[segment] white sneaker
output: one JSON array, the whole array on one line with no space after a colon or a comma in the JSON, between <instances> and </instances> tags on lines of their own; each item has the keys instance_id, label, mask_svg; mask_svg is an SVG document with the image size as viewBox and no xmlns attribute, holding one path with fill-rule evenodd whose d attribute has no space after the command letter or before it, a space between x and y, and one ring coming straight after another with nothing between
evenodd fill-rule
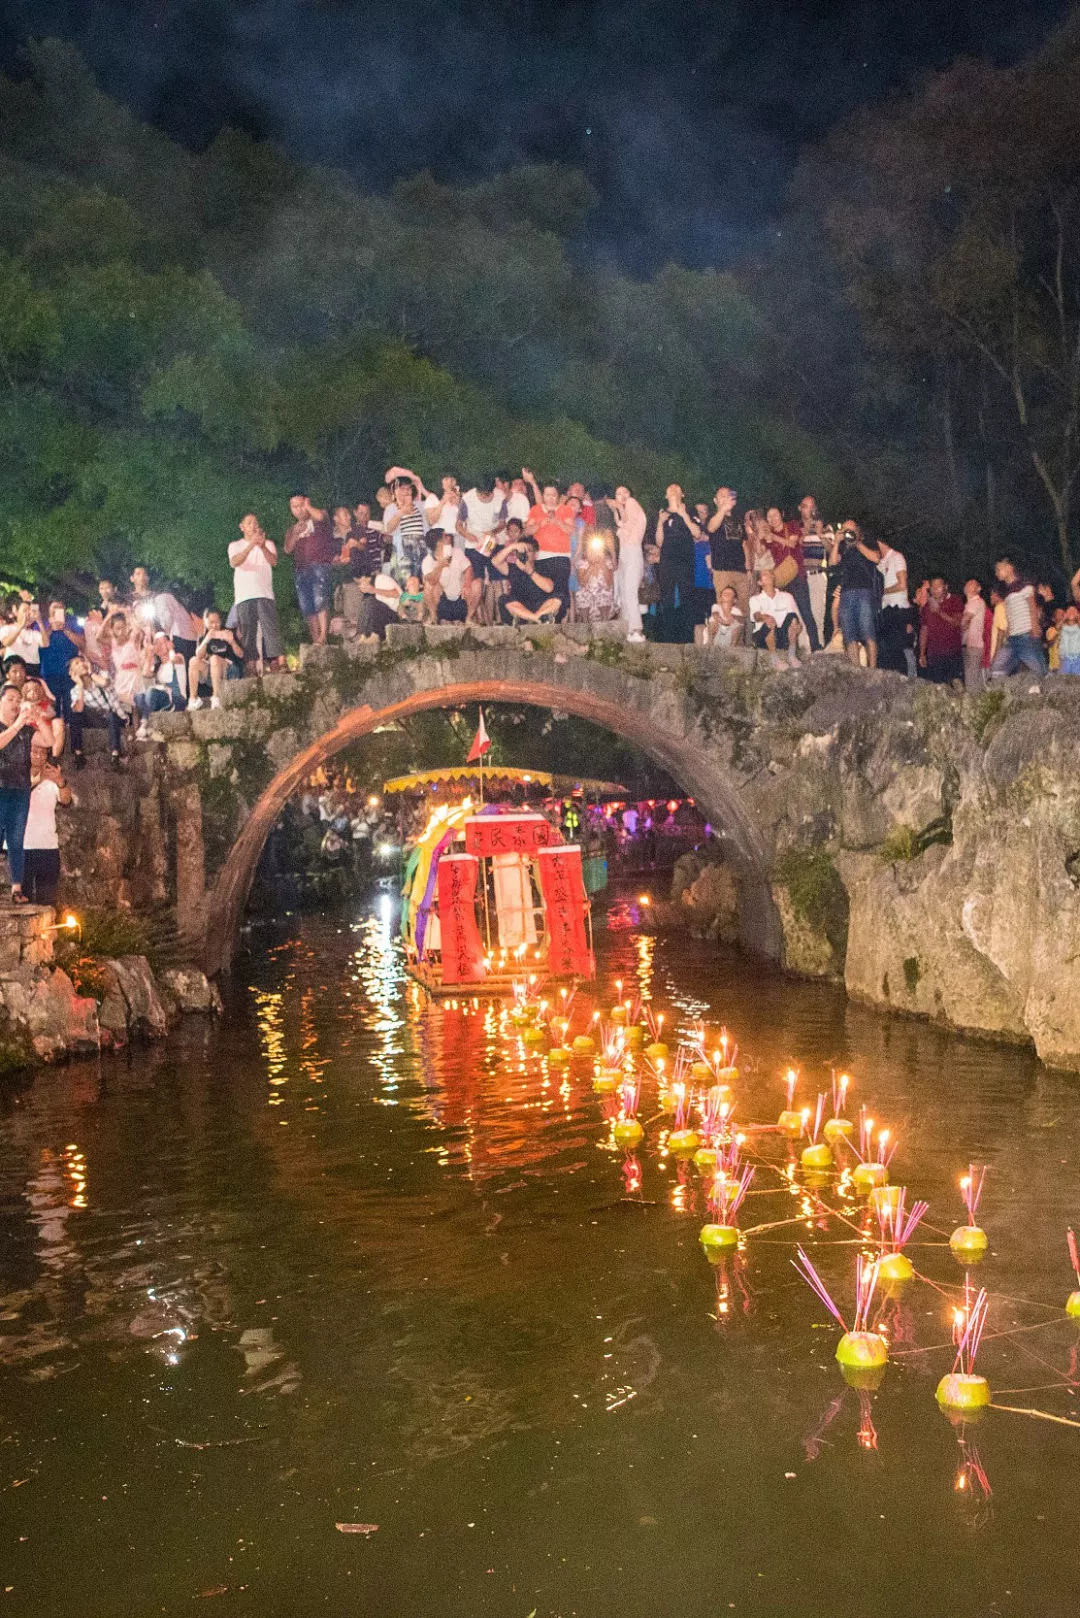
<instances>
[{"instance_id":1,"label":"white sneaker","mask_svg":"<svg viewBox=\"0 0 1080 1618\"><path fill-rule=\"evenodd\" d=\"M221 701L219 697L213 694L210 699L210 709L220 709L221 705Z\"/></svg>"},{"instance_id":2,"label":"white sneaker","mask_svg":"<svg viewBox=\"0 0 1080 1618\"><path fill-rule=\"evenodd\" d=\"M187 707L189 711L195 711L201 709L204 705L202 697L196 696L189 700Z\"/></svg>"},{"instance_id":3,"label":"white sneaker","mask_svg":"<svg viewBox=\"0 0 1080 1618\"><path fill-rule=\"evenodd\" d=\"M148 739L149 735L149 725L144 719L139 725L135 734L135 739L141 741Z\"/></svg>"},{"instance_id":4,"label":"white sneaker","mask_svg":"<svg viewBox=\"0 0 1080 1618\"><path fill-rule=\"evenodd\" d=\"M646 639L645 635L641 632L630 632L627 637L627 641L631 644L640 644L645 643Z\"/></svg>"},{"instance_id":5,"label":"white sneaker","mask_svg":"<svg viewBox=\"0 0 1080 1618\"><path fill-rule=\"evenodd\" d=\"M798 669L800 666L800 661L797 652L793 651L788 653L789 661L789 666L794 669Z\"/></svg>"}]
</instances>

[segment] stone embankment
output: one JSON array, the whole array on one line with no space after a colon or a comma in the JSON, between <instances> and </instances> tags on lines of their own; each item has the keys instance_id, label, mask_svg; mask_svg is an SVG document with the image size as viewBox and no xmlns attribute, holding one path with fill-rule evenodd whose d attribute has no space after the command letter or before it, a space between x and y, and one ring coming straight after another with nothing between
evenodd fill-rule
<instances>
[{"instance_id":1,"label":"stone embankment","mask_svg":"<svg viewBox=\"0 0 1080 1618\"><path fill-rule=\"evenodd\" d=\"M32 906L18 909L0 906L0 1075L77 1055L120 1049L134 1040L161 1039L184 1013L218 1013L221 1009L220 994L200 970L176 966L154 973L145 957L132 955L96 961L94 977L101 983L101 996L79 993L70 975L54 961L55 919L51 908Z\"/></svg>"}]
</instances>

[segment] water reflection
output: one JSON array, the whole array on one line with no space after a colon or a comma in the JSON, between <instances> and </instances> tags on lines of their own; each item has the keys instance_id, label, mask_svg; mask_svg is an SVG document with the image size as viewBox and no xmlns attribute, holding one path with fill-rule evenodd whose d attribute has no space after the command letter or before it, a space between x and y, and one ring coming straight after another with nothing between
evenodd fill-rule
<instances>
[{"instance_id":1,"label":"water reflection","mask_svg":"<svg viewBox=\"0 0 1080 1618\"><path fill-rule=\"evenodd\" d=\"M1075 1087L1015 1052L963 1043L916 1024L884 1024L824 987L792 984L751 963L616 928L602 944L602 995L623 998L617 982L668 1021L672 1060L726 1023L740 1048L736 1114L744 1160L755 1167L736 1250L706 1264L697 1235L710 1210L710 1173L671 1145L677 1114L660 1112L655 1081L640 1064L642 1143L627 1151L613 1136L626 1096L593 1092L591 1059L554 1063L496 1001L428 1001L405 976L386 905L345 926L313 922L248 966L219 1028L185 1030L165 1051L43 1075L0 1123L0 1390L17 1417L7 1456L14 1479L9 1611L57 1611L76 1542L89 1611L176 1611L219 1587L242 1612L284 1614L324 1604L421 1614L663 1611L690 1558L714 1543L717 1500L746 1565L707 1571L708 1598L679 1597L688 1615L730 1608L766 1618L798 1587L805 1617L858 1606L865 1589L902 1592L881 1610L976 1617L1038 1579L1047 1615L1070 1585L1078 1431L1017 1412L1076 1417L1078 1329L1062 1316L1077 1128ZM917 1278L878 1295L873 1323L889 1343L890 1368L877 1386L844 1386L833 1359L837 1332L788 1264L798 1239L839 1293L879 1230L845 1160L815 1181L775 1122L791 1061L811 1098L835 1064L901 1136L895 1174L932 1207L909 1246ZM952 1316L986 1279L993 1305L981 1358L1002 1404L977 1430L941 1421L932 1390L951 1358ZM989 1164L983 1209L991 1253L968 1279L947 1248L959 1166ZM326 1543L335 1521L382 1524L362 1553ZM593 999L570 1006L571 1034L591 1025ZM956 1515L980 1543L977 1557L957 1548Z\"/></svg>"}]
</instances>

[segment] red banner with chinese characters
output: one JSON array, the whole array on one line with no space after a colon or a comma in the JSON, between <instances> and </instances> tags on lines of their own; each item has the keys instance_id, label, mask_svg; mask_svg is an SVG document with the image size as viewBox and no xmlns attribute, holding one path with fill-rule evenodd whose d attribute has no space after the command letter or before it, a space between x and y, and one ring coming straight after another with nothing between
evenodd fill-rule
<instances>
[{"instance_id":1,"label":"red banner with chinese characters","mask_svg":"<svg viewBox=\"0 0 1080 1618\"><path fill-rule=\"evenodd\" d=\"M467 854L443 855L439 862L437 883L442 963L442 980L444 984L471 983L482 981L485 976L484 952L476 920L475 901L479 864L476 858Z\"/></svg>"},{"instance_id":2,"label":"red banner with chinese characters","mask_svg":"<svg viewBox=\"0 0 1080 1618\"><path fill-rule=\"evenodd\" d=\"M586 923L588 902L583 879L581 850L578 846L566 845L539 850L537 860L548 940L548 970L555 976L573 975L591 979L595 976L595 959L590 948Z\"/></svg>"},{"instance_id":3,"label":"red banner with chinese characters","mask_svg":"<svg viewBox=\"0 0 1080 1618\"><path fill-rule=\"evenodd\" d=\"M549 821L540 816L490 815L467 820L465 824L465 843L468 853L484 857L502 853L531 854L558 841L559 833Z\"/></svg>"}]
</instances>

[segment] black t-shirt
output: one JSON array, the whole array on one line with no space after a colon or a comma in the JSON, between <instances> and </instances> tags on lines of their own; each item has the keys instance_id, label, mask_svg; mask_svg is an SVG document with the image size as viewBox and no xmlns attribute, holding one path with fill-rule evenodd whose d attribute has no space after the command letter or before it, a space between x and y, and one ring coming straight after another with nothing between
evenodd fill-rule
<instances>
[{"instance_id":1,"label":"black t-shirt","mask_svg":"<svg viewBox=\"0 0 1080 1618\"><path fill-rule=\"evenodd\" d=\"M659 577L662 589L666 583L692 585L695 573L695 555L693 535L687 523L679 513L665 513L662 530L663 540L658 567Z\"/></svg>"},{"instance_id":2,"label":"black t-shirt","mask_svg":"<svg viewBox=\"0 0 1080 1618\"><path fill-rule=\"evenodd\" d=\"M850 544L841 557L838 569L839 582L842 590L875 590L879 576L876 563L866 556L855 544Z\"/></svg>"},{"instance_id":3,"label":"black t-shirt","mask_svg":"<svg viewBox=\"0 0 1080 1618\"><path fill-rule=\"evenodd\" d=\"M714 571L746 572L746 561L741 532L731 517L724 518L720 526L709 535L710 551L710 565Z\"/></svg>"},{"instance_id":4,"label":"black t-shirt","mask_svg":"<svg viewBox=\"0 0 1080 1618\"><path fill-rule=\"evenodd\" d=\"M531 612L536 612L555 592L545 592L522 566L511 557L508 577L509 585L509 599L521 605Z\"/></svg>"},{"instance_id":5,"label":"black t-shirt","mask_svg":"<svg viewBox=\"0 0 1080 1618\"><path fill-rule=\"evenodd\" d=\"M31 753L34 727L28 724L0 750L0 788L29 792L31 787Z\"/></svg>"}]
</instances>

